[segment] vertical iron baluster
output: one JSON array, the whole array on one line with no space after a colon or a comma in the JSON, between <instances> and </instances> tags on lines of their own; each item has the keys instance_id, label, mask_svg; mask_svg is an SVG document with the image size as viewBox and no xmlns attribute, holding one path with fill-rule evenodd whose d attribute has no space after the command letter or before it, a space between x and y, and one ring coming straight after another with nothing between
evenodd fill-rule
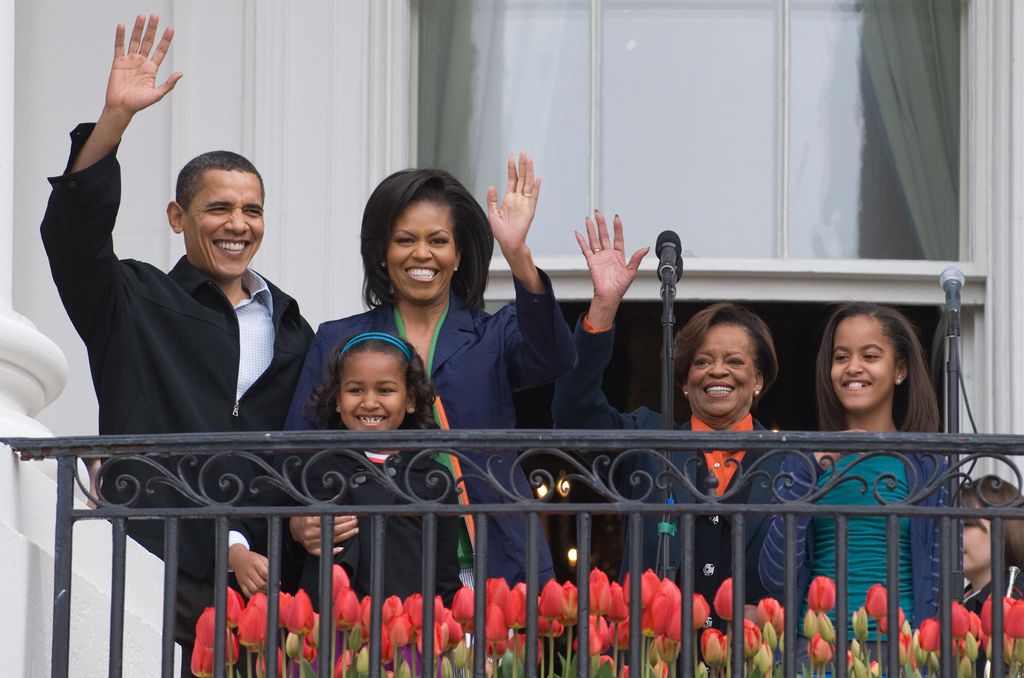
<instances>
[{"instance_id":1,"label":"vertical iron baluster","mask_svg":"<svg viewBox=\"0 0 1024 678\"><path fill-rule=\"evenodd\" d=\"M124 632L124 607L126 560L126 518L117 518L112 521L112 569L110 615L110 651L108 661L108 675L112 678L119 678L122 674L122 663Z\"/></svg>"},{"instance_id":2,"label":"vertical iron baluster","mask_svg":"<svg viewBox=\"0 0 1024 678\"><path fill-rule=\"evenodd\" d=\"M1003 629L1003 607L1000 603L1006 592L1006 579L1003 575L1006 571L1004 547L1004 532L1005 526L1001 517L993 517L990 524L991 570L992 630ZM1004 648L1004 633L994 632L989 640L988 655L991 660L991 678L1001 678L1005 675Z\"/></svg>"},{"instance_id":3,"label":"vertical iron baluster","mask_svg":"<svg viewBox=\"0 0 1024 678\"><path fill-rule=\"evenodd\" d=\"M796 653L798 640L797 629L798 606L796 584L796 559L794 547L796 528L796 515L787 512L784 519L785 525L785 557L784 570L786 577L784 588L784 605L786 612L784 620L785 627L784 636L784 676L797 676L796 661Z\"/></svg>"},{"instance_id":4,"label":"vertical iron baluster","mask_svg":"<svg viewBox=\"0 0 1024 678\"><path fill-rule=\"evenodd\" d=\"M229 519L225 516L218 516L215 520L215 569L214 576L215 628L214 649L214 678L226 678L226 636L227 588L228 566L227 560Z\"/></svg>"},{"instance_id":5,"label":"vertical iron baluster","mask_svg":"<svg viewBox=\"0 0 1024 678\"><path fill-rule=\"evenodd\" d=\"M732 546L733 592L732 609L732 662L733 672L737 675L743 675L743 667L745 662L744 647L744 618L745 590L745 526L743 514L738 513L733 516L731 532Z\"/></svg>"},{"instance_id":6,"label":"vertical iron baluster","mask_svg":"<svg viewBox=\"0 0 1024 678\"><path fill-rule=\"evenodd\" d=\"M591 526L591 514L584 512L577 515L577 562L576 566L578 597L578 614L577 631L578 645L576 674L582 678L588 678L590 668L589 639L589 618L590 606L589 595L590 591L589 580ZM567 649L571 652L572 648Z\"/></svg>"},{"instance_id":7,"label":"vertical iron baluster","mask_svg":"<svg viewBox=\"0 0 1024 678\"><path fill-rule=\"evenodd\" d=\"M628 523L630 548L629 559L630 586L628 594L630 598L629 614L630 638L629 658L631 675L643 675L644 668L641 662L641 645L642 641L641 630L641 585L642 551L644 535L643 528L643 515L637 512L630 512Z\"/></svg>"},{"instance_id":8,"label":"vertical iron baluster","mask_svg":"<svg viewBox=\"0 0 1024 678\"><path fill-rule=\"evenodd\" d=\"M63 456L57 460L57 485L54 554L53 634L51 653L51 669L53 678L67 678L69 671L69 646L72 574L73 518L71 514L73 507L74 478L76 469L77 457Z\"/></svg>"},{"instance_id":9,"label":"vertical iron baluster","mask_svg":"<svg viewBox=\"0 0 1024 678\"><path fill-rule=\"evenodd\" d=\"M848 633L850 614L848 599L848 524L846 515L835 515L836 562L835 571L837 587L836 608L836 659L835 666L837 678L847 678L848 666L846 661L848 645Z\"/></svg>"},{"instance_id":10,"label":"vertical iron baluster","mask_svg":"<svg viewBox=\"0 0 1024 678\"><path fill-rule=\"evenodd\" d=\"M952 584L950 580L950 573L955 569L951 544L948 538L951 528L951 522L949 516L941 516L940 521L940 539L944 542L940 551L940 572L938 614L940 625L940 673L944 676L955 676L956 666L953 657L951 602L952 598ZM894 518L890 516L890 532L893 528ZM890 592L890 600L893 598Z\"/></svg>"},{"instance_id":11,"label":"vertical iron baluster","mask_svg":"<svg viewBox=\"0 0 1024 678\"><path fill-rule=\"evenodd\" d=\"M371 518L372 539L371 554L371 602L370 639L370 678L380 678L381 672L381 648L383 588L382 572L384 561L385 516L381 514L374 514ZM394 648L394 652L398 654L398 648Z\"/></svg>"},{"instance_id":12,"label":"vertical iron baluster","mask_svg":"<svg viewBox=\"0 0 1024 678\"><path fill-rule=\"evenodd\" d=\"M887 671L889 675L897 675L899 669L898 658L899 644L898 640L900 631L899 617L900 587L899 581L900 561L899 545L900 537L900 516L890 513L886 518L886 559L887 579L886 586L888 590L887 603L887 610L888 632L886 636L886 660L884 665L883 672ZM876 633L881 635L881 630L876 627Z\"/></svg>"},{"instance_id":13,"label":"vertical iron baluster","mask_svg":"<svg viewBox=\"0 0 1024 678\"><path fill-rule=\"evenodd\" d=\"M268 519L268 598L267 621L267 643L264 657L266 678L278 678L278 670L277 657L279 646L279 614L282 542L282 519L276 517Z\"/></svg>"},{"instance_id":14,"label":"vertical iron baluster","mask_svg":"<svg viewBox=\"0 0 1024 678\"><path fill-rule=\"evenodd\" d=\"M536 678L538 671L537 630L539 583L538 560L539 556L538 541L540 537L540 520L539 515L535 510L528 513L526 555L527 568L526 573L527 601L526 608L526 632L525 673L528 678Z\"/></svg>"},{"instance_id":15,"label":"vertical iron baluster","mask_svg":"<svg viewBox=\"0 0 1024 678\"><path fill-rule=\"evenodd\" d=\"M161 652L161 678L173 678L175 646L175 617L177 590L178 539L180 522L178 518L171 517L166 519L164 527L164 581ZM186 658L189 651L183 648L182 662L190 661Z\"/></svg>"},{"instance_id":16,"label":"vertical iron baluster","mask_svg":"<svg viewBox=\"0 0 1024 678\"><path fill-rule=\"evenodd\" d=\"M424 557L422 569L422 590L423 606L422 629L422 676L434 676L434 599L436 587L436 563L437 513L429 512L423 516L422 531L422 541L424 545ZM417 675L415 670L412 675Z\"/></svg>"},{"instance_id":17,"label":"vertical iron baluster","mask_svg":"<svg viewBox=\"0 0 1024 678\"><path fill-rule=\"evenodd\" d=\"M319 516L320 527L319 589L320 593L318 603L320 618L318 639L319 649L318 655L320 659L318 666L319 678L332 678L334 657L328 661L324 659L330 654L331 640L331 625L330 620L333 615L333 537L334 533L333 524L334 520L332 515L322 514Z\"/></svg>"},{"instance_id":18,"label":"vertical iron baluster","mask_svg":"<svg viewBox=\"0 0 1024 678\"><path fill-rule=\"evenodd\" d=\"M677 671L680 676L690 675L693 670L696 649L694 644L693 605L694 584L693 571L693 544L695 520L694 514L688 509L681 517L681 561L678 577L681 581L682 605L681 636L681 649Z\"/></svg>"},{"instance_id":19,"label":"vertical iron baluster","mask_svg":"<svg viewBox=\"0 0 1024 678\"><path fill-rule=\"evenodd\" d=\"M475 515L474 576L474 607L473 676L485 676L486 654L486 580L487 564L488 518L487 514L480 513Z\"/></svg>"}]
</instances>

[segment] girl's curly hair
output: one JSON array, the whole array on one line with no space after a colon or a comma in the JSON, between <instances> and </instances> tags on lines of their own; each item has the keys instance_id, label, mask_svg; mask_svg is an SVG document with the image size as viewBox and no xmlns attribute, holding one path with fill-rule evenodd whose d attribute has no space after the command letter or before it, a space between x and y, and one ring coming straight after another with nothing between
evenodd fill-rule
<instances>
[{"instance_id":1,"label":"girl's curly hair","mask_svg":"<svg viewBox=\"0 0 1024 678\"><path fill-rule=\"evenodd\" d=\"M351 338L344 339L335 347L326 363L323 380L313 391L304 409L307 417L314 421L318 429L342 429L343 425L336 408L346 361L354 355L364 352L377 352L391 355L398 361L406 380L406 387L413 400L415 411L404 418L401 429L425 429L438 428L433 415L434 391L427 377L423 363L411 344L397 337L393 339L405 345L411 356L410 360L397 345L380 339L367 339L355 344L342 353L342 349Z\"/></svg>"}]
</instances>

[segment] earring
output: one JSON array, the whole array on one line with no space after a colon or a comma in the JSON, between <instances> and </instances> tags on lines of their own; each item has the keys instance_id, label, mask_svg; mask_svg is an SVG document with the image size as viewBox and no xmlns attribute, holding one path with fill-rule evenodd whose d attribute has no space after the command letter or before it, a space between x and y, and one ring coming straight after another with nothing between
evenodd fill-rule
<instances>
[{"instance_id":1,"label":"earring","mask_svg":"<svg viewBox=\"0 0 1024 678\"><path fill-rule=\"evenodd\" d=\"M754 397L756 398L759 397L761 391L759 390L761 389L755 389L754 393Z\"/></svg>"},{"instance_id":2,"label":"earring","mask_svg":"<svg viewBox=\"0 0 1024 678\"><path fill-rule=\"evenodd\" d=\"M902 384L904 378L900 377L896 379L896 385L898 386Z\"/></svg>"},{"instance_id":3,"label":"earring","mask_svg":"<svg viewBox=\"0 0 1024 678\"><path fill-rule=\"evenodd\" d=\"M411 414L415 412L416 409L415 406L409 406L407 409L407 413Z\"/></svg>"},{"instance_id":4,"label":"earring","mask_svg":"<svg viewBox=\"0 0 1024 678\"><path fill-rule=\"evenodd\" d=\"M379 264L381 268L385 268L386 266L386 262L383 261Z\"/></svg>"},{"instance_id":5,"label":"earring","mask_svg":"<svg viewBox=\"0 0 1024 678\"><path fill-rule=\"evenodd\" d=\"M688 399L688 391L685 387L683 390L683 394L684 398Z\"/></svg>"}]
</instances>

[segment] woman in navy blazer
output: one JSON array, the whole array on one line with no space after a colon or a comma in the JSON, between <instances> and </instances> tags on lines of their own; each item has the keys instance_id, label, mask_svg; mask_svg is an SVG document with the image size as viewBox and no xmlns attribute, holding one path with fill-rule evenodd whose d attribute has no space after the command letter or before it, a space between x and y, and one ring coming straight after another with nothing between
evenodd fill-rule
<instances>
[{"instance_id":1,"label":"woman in navy blazer","mask_svg":"<svg viewBox=\"0 0 1024 678\"><path fill-rule=\"evenodd\" d=\"M675 337L676 378L694 416L677 430L764 430L751 414L764 391L772 384L779 370L771 334L764 322L750 310L733 304L715 304L695 314ZM553 413L556 426L567 428L628 429L660 429L660 414L645 407L626 413L613 408L602 391L603 375L612 358L615 313L648 248L639 250L626 262L620 217L614 219L614 240L610 239L604 216L596 212L596 222L586 219L588 236L576 235L591 274L595 292L588 313L579 320L574 334L579 358L577 366L556 381ZM668 461L700 491L698 497L674 479L674 500L678 503L729 503L770 504L772 493L765 483L739 479L750 476L751 465L773 477L781 461L771 457L761 460L752 453L690 450L668 452ZM711 601L720 583L733 574L730 519L726 516L702 515L696 518L693 539L694 573L681 573L683 535L670 538L667 559L669 577L693 576L694 590ZM660 457L634 453L616 460L610 480L624 496L650 504L664 501L661 492L648 484L632 485L633 477L656 479L663 471ZM758 576L758 560L768 523L767 516L747 514L744 525L745 604L754 605L765 593ZM659 516L647 515L640 535L627 535L627 539L642 538L642 568L658 568ZM709 616L704 625L720 624Z\"/></svg>"},{"instance_id":2,"label":"woman in navy blazer","mask_svg":"<svg viewBox=\"0 0 1024 678\"><path fill-rule=\"evenodd\" d=\"M516 428L513 391L552 381L574 365L575 351L571 334L554 299L549 278L535 266L526 239L536 208L541 182L528 155L522 151L517 164L513 155L508 158L508 187L500 205L495 187L489 187L486 213L460 182L443 170L404 170L387 177L369 197L362 222L361 248L364 270L364 299L370 311L321 325L311 343L286 422L287 430L315 428L305 406L314 387L321 382L327 357L342 338L366 331L387 332L405 337L422 356L438 399L439 424L452 428ZM525 580L526 523L522 516L506 514L491 517L488 524L487 576L502 577L511 582ZM513 274L517 302L488 315L482 308L495 239ZM484 483L469 478L466 485L470 503L501 503L503 499ZM292 535L308 544L320 539L315 520L293 520ZM553 577L550 549L544 540L539 545L541 582ZM499 454L494 457L495 478L507 473L513 457ZM524 497L533 493L520 469L515 473L516 490ZM484 468L491 452L465 452Z\"/></svg>"}]
</instances>

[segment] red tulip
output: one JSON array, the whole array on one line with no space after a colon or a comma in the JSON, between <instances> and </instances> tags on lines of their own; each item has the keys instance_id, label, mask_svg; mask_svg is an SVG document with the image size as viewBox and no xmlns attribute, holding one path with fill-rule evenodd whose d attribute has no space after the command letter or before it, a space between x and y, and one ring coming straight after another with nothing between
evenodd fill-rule
<instances>
[{"instance_id":1,"label":"red tulip","mask_svg":"<svg viewBox=\"0 0 1024 678\"><path fill-rule=\"evenodd\" d=\"M369 637L370 626L372 610L372 603L369 596L364 596L360 602L360 629L364 639ZM382 636L386 634L382 632Z\"/></svg>"},{"instance_id":2,"label":"red tulip","mask_svg":"<svg viewBox=\"0 0 1024 678\"><path fill-rule=\"evenodd\" d=\"M486 640L491 641L507 640L509 627L506 622L504 610L499 605L489 605L487 609L485 630L486 636Z\"/></svg>"},{"instance_id":3,"label":"red tulip","mask_svg":"<svg viewBox=\"0 0 1024 678\"><path fill-rule=\"evenodd\" d=\"M701 651L705 661L710 667L722 666L725 662L727 650L727 640L722 632L714 628L705 629L701 637Z\"/></svg>"},{"instance_id":4,"label":"red tulip","mask_svg":"<svg viewBox=\"0 0 1024 678\"><path fill-rule=\"evenodd\" d=\"M590 574L590 608L592 613L599 616L606 615L610 609L612 604L610 584L607 574L595 567Z\"/></svg>"},{"instance_id":5,"label":"red tulip","mask_svg":"<svg viewBox=\"0 0 1024 678\"><path fill-rule=\"evenodd\" d=\"M541 617L549 620L556 619L560 616L563 606L563 587L556 580L552 579L545 583L540 595L538 602L538 612Z\"/></svg>"},{"instance_id":6,"label":"red tulip","mask_svg":"<svg viewBox=\"0 0 1024 678\"><path fill-rule=\"evenodd\" d=\"M938 652L940 645L940 626L938 621L933 618L928 618L923 621L919 628L918 635L918 643L920 648L926 652Z\"/></svg>"},{"instance_id":7,"label":"red tulip","mask_svg":"<svg viewBox=\"0 0 1024 678\"><path fill-rule=\"evenodd\" d=\"M213 607L206 607L199 617L196 624L196 642L205 648L213 651L215 636L215 611Z\"/></svg>"},{"instance_id":8,"label":"red tulip","mask_svg":"<svg viewBox=\"0 0 1024 678\"><path fill-rule=\"evenodd\" d=\"M505 579L501 578L492 578L487 580L486 585L486 602L488 606L493 605L504 608L510 590L509 585Z\"/></svg>"},{"instance_id":9,"label":"red tulip","mask_svg":"<svg viewBox=\"0 0 1024 678\"><path fill-rule=\"evenodd\" d=\"M341 592L350 588L350 580L347 571L341 566L335 563L332 567L332 594L335 599L339 594Z\"/></svg>"},{"instance_id":10,"label":"red tulip","mask_svg":"<svg viewBox=\"0 0 1024 678\"><path fill-rule=\"evenodd\" d=\"M821 636L816 634L810 640L808 646L808 655L812 663L817 666L823 666L832 661L833 655L833 650L831 644L825 641Z\"/></svg>"},{"instance_id":11,"label":"red tulip","mask_svg":"<svg viewBox=\"0 0 1024 678\"><path fill-rule=\"evenodd\" d=\"M509 592L504 608L506 617L506 621L510 628L515 629L523 629L526 625L526 585L522 582L518 582Z\"/></svg>"},{"instance_id":12,"label":"red tulip","mask_svg":"<svg viewBox=\"0 0 1024 678\"><path fill-rule=\"evenodd\" d=\"M227 619L227 624L228 628L237 628L241 613L245 606L244 600L239 592L229 586L227 588L227 605L226 609Z\"/></svg>"},{"instance_id":13,"label":"red tulip","mask_svg":"<svg viewBox=\"0 0 1024 678\"><path fill-rule=\"evenodd\" d=\"M310 644L310 640L314 634L307 634L305 637L305 641L302 645L302 657L308 662L313 662L317 656L317 650L315 645Z\"/></svg>"},{"instance_id":14,"label":"red tulip","mask_svg":"<svg viewBox=\"0 0 1024 678\"><path fill-rule=\"evenodd\" d=\"M473 632L474 602L474 590L464 586L457 591L452 603L451 611L454 618L465 627L468 632Z\"/></svg>"},{"instance_id":15,"label":"red tulip","mask_svg":"<svg viewBox=\"0 0 1024 678\"><path fill-rule=\"evenodd\" d=\"M611 642L610 635L610 630L606 621L602 616L598 616L591 614L589 620L588 632L589 650L589 656L594 657L603 654L608 648Z\"/></svg>"},{"instance_id":16,"label":"red tulip","mask_svg":"<svg viewBox=\"0 0 1024 678\"><path fill-rule=\"evenodd\" d=\"M265 653L258 653L256 660L256 675L261 678L265 676L267 672L266 670ZM282 650L279 646L277 654L277 675L281 677L284 673L283 655Z\"/></svg>"},{"instance_id":17,"label":"red tulip","mask_svg":"<svg viewBox=\"0 0 1024 678\"><path fill-rule=\"evenodd\" d=\"M708 618L710 617L711 611L710 607L705 597L702 594L697 593L693 594L692 630L698 630L704 628Z\"/></svg>"},{"instance_id":18,"label":"red tulip","mask_svg":"<svg viewBox=\"0 0 1024 678\"><path fill-rule=\"evenodd\" d=\"M395 652L395 648L390 639L389 634L386 629L382 628L381 633L381 662L387 664L393 661Z\"/></svg>"},{"instance_id":19,"label":"red tulip","mask_svg":"<svg viewBox=\"0 0 1024 678\"><path fill-rule=\"evenodd\" d=\"M864 608L870 618L877 620L887 616L887 589L881 584L875 584L868 589L865 600Z\"/></svg>"},{"instance_id":20,"label":"red tulip","mask_svg":"<svg viewBox=\"0 0 1024 678\"><path fill-rule=\"evenodd\" d=\"M360 604L355 592L350 588L345 588L338 593L335 598L333 611L338 628L346 631L351 629L360 622L361 612Z\"/></svg>"},{"instance_id":21,"label":"red tulip","mask_svg":"<svg viewBox=\"0 0 1024 678\"><path fill-rule=\"evenodd\" d=\"M258 607L263 610L265 616L267 610L268 602L267 596L263 593L257 592L250 598L247 604L247 607Z\"/></svg>"},{"instance_id":22,"label":"red tulip","mask_svg":"<svg viewBox=\"0 0 1024 678\"><path fill-rule=\"evenodd\" d=\"M448 629L447 634L447 640L445 650L452 649L458 645L459 641L463 638L464 634L463 627L454 617L451 612L447 611L442 616L442 624Z\"/></svg>"},{"instance_id":23,"label":"red tulip","mask_svg":"<svg viewBox=\"0 0 1024 678\"><path fill-rule=\"evenodd\" d=\"M916 668L916 658L913 651L912 642L913 640L911 634L907 633L901 631L898 636L899 650L899 661L900 665L910 664Z\"/></svg>"},{"instance_id":24,"label":"red tulip","mask_svg":"<svg viewBox=\"0 0 1024 678\"><path fill-rule=\"evenodd\" d=\"M783 633L785 612L783 607L775 598L767 597L760 600L757 607L757 616L758 622L762 627L766 624L771 624L777 634Z\"/></svg>"},{"instance_id":25,"label":"red tulip","mask_svg":"<svg viewBox=\"0 0 1024 678\"><path fill-rule=\"evenodd\" d=\"M538 636L542 637L551 638L560 637L564 632L564 627L556 620L550 620L544 617L539 617L537 621L538 625Z\"/></svg>"},{"instance_id":26,"label":"red tulip","mask_svg":"<svg viewBox=\"0 0 1024 678\"><path fill-rule=\"evenodd\" d=\"M572 626L576 624L578 619L578 591L575 585L570 582L565 582L562 587L562 608L558 618L559 622L564 626Z\"/></svg>"},{"instance_id":27,"label":"red tulip","mask_svg":"<svg viewBox=\"0 0 1024 678\"><path fill-rule=\"evenodd\" d=\"M745 658L750 659L757 653L761 646L762 642L761 631L755 623L748 619L744 619L743 641L744 645L744 654Z\"/></svg>"},{"instance_id":28,"label":"red tulip","mask_svg":"<svg viewBox=\"0 0 1024 678\"><path fill-rule=\"evenodd\" d=\"M404 601L403 610L409 617L414 629L418 630L423 627L423 596L419 593L413 593Z\"/></svg>"},{"instance_id":29,"label":"red tulip","mask_svg":"<svg viewBox=\"0 0 1024 678\"><path fill-rule=\"evenodd\" d=\"M820 613L827 613L835 606L836 590L835 584L829 577L819 576L812 580L809 588L807 597L808 607L815 612Z\"/></svg>"},{"instance_id":30,"label":"red tulip","mask_svg":"<svg viewBox=\"0 0 1024 678\"><path fill-rule=\"evenodd\" d=\"M1015 640L1024 638L1024 600L1014 600L1011 609L1005 614L1004 623L1004 630L1007 635Z\"/></svg>"},{"instance_id":31,"label":"red tulip","mask_svg":"<svg viewBox=\"0 0 1024 678\"><path fill-rule=\"evenodd\" d=\"M278 618L279 628L285 628L287 616L290 609L293 598L291 594L283 592L279 592Z\"/></svg>"},{"instance_id":32,"label":"red tulip","mask_svg":"<svg viewBox=\"0 0 1024 678\"><path fill-rule=\"evenodd\" d=\"M606 616L610 622L618 623L623 621L628 618L629 610L625 600L625 594L622 587L616 582L612 582L609 587L610 603Z\"/></svg>"},{"instance_id":33,"label":"red tulip","mask_svg":"<svg viewBox=\"0 0 1024 678\"><path fill-rule=\"evenodd\" d=\"M961 603L954 601L952 604L951 614L952 620L952 634L954 638L964 638L970 629L970 614L967 610Z\"/></svg>"},{"instance_id":34,"label":"red tulip","mask_svg":"<svg viewBox=\"0 0 1024 678\"><path fill-rule=\"evenodd\" d=\"M435 621L434 626L434 638L432 652L435 658L439 656L444 650L447 643L447 628L442 624ZM423 655L423 632L416 634L416 644L418 652Z\"/></svg>"},{"instance_id":35,"label":"red tulip","mask_svg":"<svg viewBox=\"0 0 1024 678\"><path fill-rule=\"evenodd\" d=\"M285 621L287 627L290 632L300 635L308 633L313 626L314 622L314 613L311 601L308 595L302 588L295 595L288 610L288 614Z\"/></svg>"},{"instance_id":36,"label":"red tulip","mask_svg":"<svg viewBox=\"0 0 1024 678\"><path fill-rule=\"evenodd\" d=\"M393 595L385 599L382 608L382 624L387 625L391 620L404 612L404 609L400 597Z\"/></svg>"},{"instance_id":37,"label":"red tulip","mask_svg":"<svg viewBox=\"0 0 1024 678\"><path fill-rule=\"evenodd\" d=\"M641 583L641 607L645 609L650 605L655 594L660 587L661 581L652 569L648 569L642 574Z\"/></svg>"},{"instance_id":38,"label":"red tulip","mask_svg":"<svg viewBox=\"0 0 1024 678\"><path fill-rule=\"evenodd\" d=\"M658 636L654 641L654 652L661 661L667 664L672 664L676 662L679 654L679 645L678 641L671 640L666 636ZM666 676L664 672L658 676Z\"/></svg>"},{"instance_id":39,"label":"red tulip","mask_svg":"<svg viewBox=\"0 0 1024 678\"><path fill-rule=\"evenodd\" d=\"M191 670L194 675L200 678L210 678L213 674L213 650L206 648L201 642L197 642L194 646L191 661Z\"/></svg>"},{"instance_id":40,"label":"red tulip","mask_svg":"<svg viewBox=\"0 0 1024 678\"><path fill-rule=\"evenodd\" d=\"M240 643L252 651L258 651L266 641L267 632L266 611L259 606L250 604L241 612L238 624L238 638Z\"/></svg>"},{"instance_id":41,"label":"red tulip","mask_svg":"<svg viewBox=\"0 0 1024 678\"><path fill-rule=\"evenodd\" d=\"M343 649L334 668L333 678L345 678L346 674L353 666L354 658L350 649Z\"/></svg>"},{"instance_id":42,"label":"red tulip","mask_svg":"<svg viewBox=\"0 0 1024 678\"><path fill-rule=\"evenodd\" d=\"M878 628L881 633L887 635L889 634L889 625L887 616L883 616L878 621ZM898 608L898 618L899 622L897 632L902 628L905 621L905 615L902 608Z\"/></svg>"},{"instance_id":43,"label":"red tulip","mask_svg":"<svg viewBox=\"0 0 1024 678\"><path fill-rule=\"evenodd\" d=\"M715 595L713 603L715 612L721 619L730 620L733 618L733 581L731 577L722 582Z\"/></svg>"},{"instance_id":44,"label":"red tulip","mask_svg":"<svg viewBox=\"0 0 1024 678\"><path fill-rule=\"evenodd\" d=\"M991 596L984 602L981 613L981 627L985 636L992 637L992 598ZM1003 607L1003 616L1004 622L1009 611L1013 604L1013 599L1002 597Z\"/></svg>"},{"instance_id":45,"label":"red tulip","mask_svg":"<svg viewBox=\"0 0 1024 678\"><path fill-rule=\"evenodd\" d=\"M976 640L980 640L982 635L980 618L975 612L968 612L969 626L969 631Z\"/></svg>"},{"instance_id":46,"label":"red tulip","mask_svg":"<svg viewBox=\"0 0 1024 678\"><path fill-rule=\"evenodd\" d=\"M393 646L397 648L409 645L413 640L415 634L413 624L408 614L403 612L392 617L386 625L387 634Z\"/></svg>"}]
</instances>

